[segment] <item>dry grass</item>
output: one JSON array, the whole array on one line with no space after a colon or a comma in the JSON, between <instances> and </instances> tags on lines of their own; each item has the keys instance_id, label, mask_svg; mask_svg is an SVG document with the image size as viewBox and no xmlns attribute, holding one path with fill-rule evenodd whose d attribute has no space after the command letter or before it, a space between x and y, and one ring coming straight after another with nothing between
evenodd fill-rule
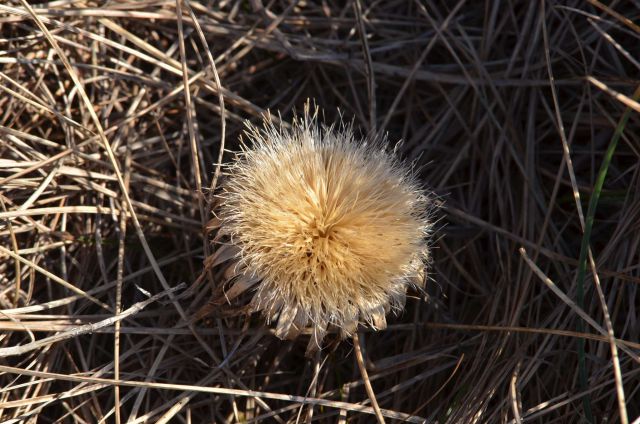
<instances>
[{"instance_id":1,"label":"dry grass","mask_svg":"<svg viewBox=\"0 0 640 424\"><path fill-rule=\"evenodd\" d=\"M499 422L513 423L632 422L640 416L639 312L640 248L639 134L640 8L633 1L377 1L195 1L151 0L102 2L61 0L39 5L13 0L0 4L0 403L1 422L370 422L376 418L367 393L374 393L384 419L442 423ZM364 360L350 342L334 343L311 360L304 360L305 341L279 341L257 318L219 315L194 323L192 316L211 294L217 275L204 271L203 258L213 253L204 233L209 214L206 197L219 180L222 149L237 150L243 119L258 122L265 109L279 110L286 122L308 97L315 98L333 120L338 106L361 132L388 131L390 140L402 139L401 156L420 165L419 178L444 199L427 300L410 296L405 313L392 321L385 331L360 333Z\"/></svg>"}]
</instances>

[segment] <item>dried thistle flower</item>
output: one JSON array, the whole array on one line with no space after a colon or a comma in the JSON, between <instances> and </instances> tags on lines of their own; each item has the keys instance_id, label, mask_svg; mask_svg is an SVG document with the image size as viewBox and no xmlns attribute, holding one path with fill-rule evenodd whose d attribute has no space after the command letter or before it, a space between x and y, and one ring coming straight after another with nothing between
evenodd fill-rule
<instances>
[{"instance_id":1,"label":"dried thistle flower","mask_svg":"<svg viewBox=\"0 0 640 424\"><path fill-rule=\"evenodd\" d=\"M389 310L402 311L408 285L421 286L424 282L424 268L429 255L427 239L431 226L429 218L430 200L414 179L409 168L404 166L385 148L386 140L378 138L357 142L350 126L322 126L317 123L317 107L311 115L308 104L303 117L296 118L290 130L276 125L268 115L261 128L248 124L245 133L249 140L228 167L227 176L215 201L217 240L228 241L209 263L214 265L227 261L226 277L235 283L222 297L227 301L256 287L248 310L262 312L268 322L277 320L276 336L292 338L305 328L311 327L313 336L309 342L308 353L319 346L328 328L332 326L340 328L342 337L350 336L361 322L379 330L386 327L385 315Z\"/></svg>"}]
</instances>

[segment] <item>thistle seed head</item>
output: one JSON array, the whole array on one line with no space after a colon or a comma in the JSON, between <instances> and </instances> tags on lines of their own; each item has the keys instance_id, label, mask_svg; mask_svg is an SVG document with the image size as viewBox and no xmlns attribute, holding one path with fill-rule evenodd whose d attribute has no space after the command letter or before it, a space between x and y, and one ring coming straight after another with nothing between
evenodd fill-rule
<instances>
[{"instance_id":1,"label":"thistle seed head","mask_svg":"<svg viewBox=\"0 0 640 424\"><path fill-rule=\"evenodd\" d=\"M431 199L419 186L409 168L400 163L386 147L386 140L380 137L357 141L349 125L330 126L318 125L318 109L311 113L307 105L304 115L295 119L290 129L276 124L267 116L261 128L248 124L245 133L248 139L227 170L227 176L216 199L219 232L235 249L232 275L236 282L230 291L235 296L250 289L255 290L250 305L250 311L261 311L268 322L277 320L276 336L293 337L308 326L313 329L309 350L319 347L328 327L339 327L343 338L352 335L360 322L379 330L386 326L385 314L391 309L401 311L408 285L423 285L424 269L429 256L427 238L432 225L429 218Z\"/></svg>"}]
</instances>

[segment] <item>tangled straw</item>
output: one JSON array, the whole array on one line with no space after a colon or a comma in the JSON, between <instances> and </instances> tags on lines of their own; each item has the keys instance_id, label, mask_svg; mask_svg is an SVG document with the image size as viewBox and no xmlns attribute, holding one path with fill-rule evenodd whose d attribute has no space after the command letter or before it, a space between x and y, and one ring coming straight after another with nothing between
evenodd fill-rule
<instances>
[{"instance_id":1,"label":"tangled straw","mask_svg":"<svg viewBox=\"0 0 640 424\"><path fill-rule=\"evenodd\" d=\"M219 241L225 239L228 243L217 254L217 262L232 260L232 271L225 274L235 282L225 296L227 300L256 287L248 309L262 312L268 322L277 320L276 336L291 338L310 326L313 334L307 352L317 349L330 326L339 327L343 338L352 335L360 322L378 330L386 327L386 314L389 310L402 311L408 285L421 286L424 282L424 268L429 256L427 240L432 225L429 219L430 197L419 187L409 168L402 165L386 148L386 139L379 137L360 142L355 140L351 125L328 126L318 125L318 108L311 113L307 104L304 115L295 119L291 129L275 125L268 115L261 128L248 124L245 133L249 140L228 167L221 191L215 198Z\"/></svg>"}]
</instances>

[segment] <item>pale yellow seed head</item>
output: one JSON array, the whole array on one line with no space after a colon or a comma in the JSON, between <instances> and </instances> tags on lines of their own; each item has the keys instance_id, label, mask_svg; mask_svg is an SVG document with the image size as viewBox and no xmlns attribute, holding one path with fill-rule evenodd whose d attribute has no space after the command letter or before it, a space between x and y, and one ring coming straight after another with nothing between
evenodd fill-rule
<instances>
[{"instance_id":1,"label":"pale yellow seed head","mask_svg":"<svg viewBox=\"0 0 640 424\"><path fill-rule=\"evenodd\" d=\"M381 329L386 325L385 314L391 309L402 310L408 284L422 285L424 278L424 269L428 256L427 236L431 228L429 217L430 199L414 180L409 169L401 164L386 148L384 140L356 141L350 126L324 127L317 124L317 109L312 117L306 109L304 116L295 121L291 129L276 126L268 116L261 128L248 124L247 136L249 141L227 170L227 176L217 200L221 230L238 249L236 272L244 276L242 285L256 285L251 310L263 312L267 321L278 320L276 334L282 337L295 335L304 328L311 327L314 333L310 345L319 345L329 325L341 328L343 336L350 335L360 322Z\"/></svg>"}]
</instances>

